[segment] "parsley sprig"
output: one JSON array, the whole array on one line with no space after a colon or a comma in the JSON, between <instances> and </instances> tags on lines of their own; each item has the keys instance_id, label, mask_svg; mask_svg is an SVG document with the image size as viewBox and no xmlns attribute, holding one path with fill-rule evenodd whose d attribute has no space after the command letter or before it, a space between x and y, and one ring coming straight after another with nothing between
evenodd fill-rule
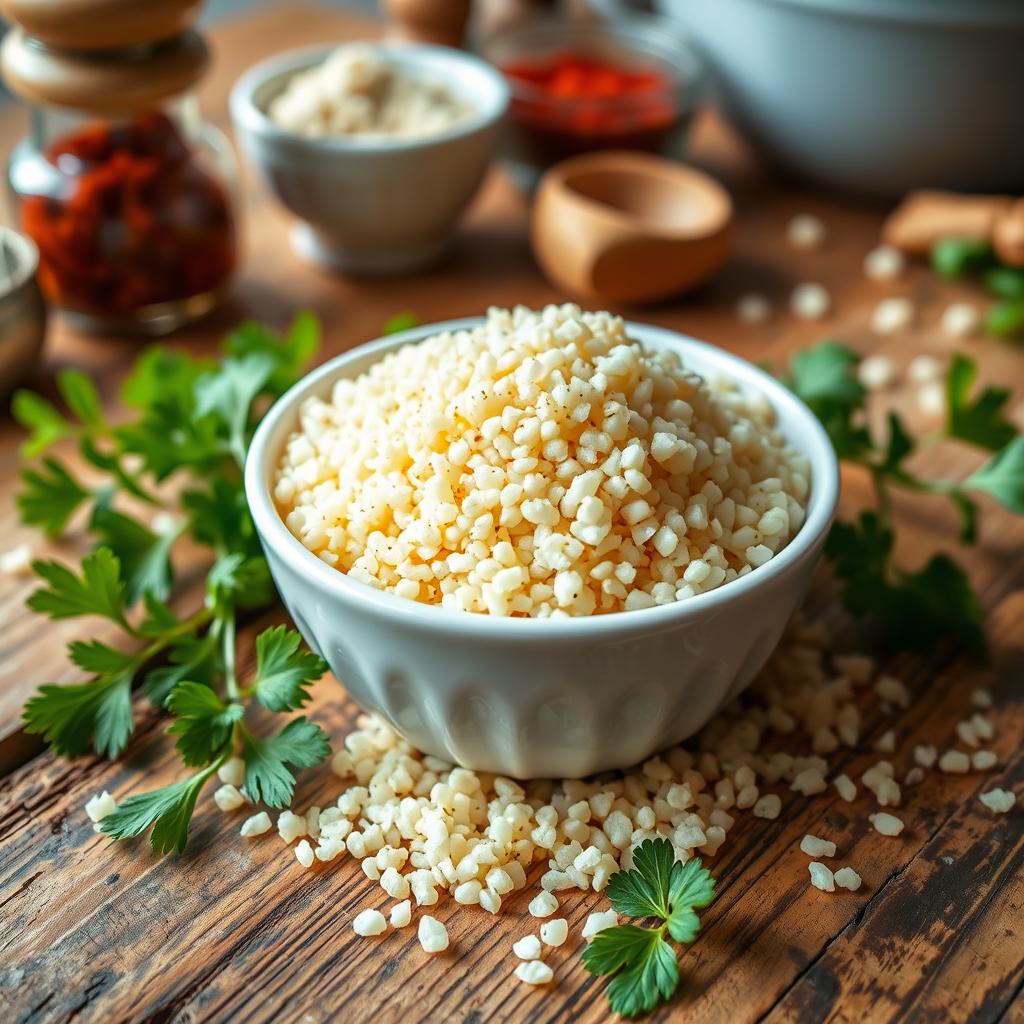
<instances>
[{"instance_id":1,"label":"parsley sprig","mask_svg":"<svg viewBox=\"0 0 1024 1024\"><path fill-rule=\"evenodd\" d=\"M611 1010L623 1016L632 1017L649 1012L672 997L680 981L676 950L668 939L681 943L693 942L701 925L696 910L709 906L715 895L715 881L697 857L682 864L675 860L672 844L660 838L645 841L633 852L633 869L615 873L609 881L606 892L615 910L636 918L654 918L661 922L658 926L618 925L599 932L583 952L583 963L592 974L612 976L607 991Z\"/></svg>"},{"instance_id":2,"label":"parsley sprig","mask_svg":"<svg viewBox=\"0 0 1024 1024\"><path fill-rule=\"evenodd\" d=\"M874 485L876 508L863 511L855 522L836 521L826 545L826 555L844 585L844 603L850 611L873 622L887 645L919 652L950 636L978 657L987 651L982 627L983 609L963 569L947 553L936 553L918 571L906 571L893 564L894 533L891 512L892 488L936 495L952 502L960 517L960 541L971 545L977 537L978 494L988 494L1015 514L1024 515L1024 439L1005 415L1010 390L991 386L976 391L977 367L971 358L957 353L950 362L946 379L947 415L942 432L925 443L946 437L995 454L964 480L927 478L914 473L907 462L924 443L912 436L898 413L890 411L882 437L873 436L867 420L867 393L857 378L858 354L831 339L792 357L787 384L811 407L827 431L839 458L869 472Z\"/></svg>"},{"instance_id":3,"label":"parsley sprig","mask_svg":"<svg viewBox=\"0 0 1024 1024\"><path fill-rule=\"evenodd\" d=\"M184 764L195 772L164 789L132 795L102 822L103 831L121 840L151 830L151 844L158 853L184 849L196 800L204 785L236 751L245 761L245 790L251 798L279 808L292 800L296 770L321 762L330 752L324 731L304 717L293 718L271 736L254 736L245 718L254 703L276 714L298 711L309 701L309 685L326 670L325 662L301 646L299 634L280 625L262 632L256 640L256 667L251 679L239 679L236 664L236 629L239 612L273 605L273 587L244 496L242 470L249 441L265 406L289 387L318 347L319 329L313 316L301 313L283 338L255 324L244 324L227 337L220 360L197 358L157 345L143 353L121 391L122 403L133 415L125 421L109 422L93 381L78 370L59 373L56 385L68 413L38 394L20 390L11 404L15 416L30 431L22 455L33 462L25 468L17 501L23 520L56 537L79 519L97 545L76 570L54 561L38 561L32 566L43 585L28 599L30 608L53 619L103 618L117 627L119 641L77 640L70 644L69 657L89 678L73 685L44 684L24 707L27 732L40 734L60 755L75 756L90 750L113 759L123 751L133 731L132 689L139 682L147 698L173 715L168 731ZM201 605L182 617L169 602L176 585L172 555L177 541L183 538L208 550L210 562ZM75 444L97 483L80 479L52 449L60 442ZM151 524L140 518L139 509L150 510Z\"/></svg>"}]
</instances>

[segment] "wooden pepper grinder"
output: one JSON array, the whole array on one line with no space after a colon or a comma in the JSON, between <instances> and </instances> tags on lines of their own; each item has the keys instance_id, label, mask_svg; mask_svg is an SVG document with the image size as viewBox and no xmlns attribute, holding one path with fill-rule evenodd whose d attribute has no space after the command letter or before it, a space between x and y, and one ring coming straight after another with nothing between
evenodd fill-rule
<instances>
[{"instance_id":1,"label":"wooden pepper grinder","mask_svg":"<svg viewBox=\"0 0 1024 1024\"><path fill-rule=\"evenodd\" d=\"M393 35L415 41L457 47L461 45L470 13L472 0L384 0L384 7L393 24Z\"/></svg>"},{"instance_id":2,"label":"wooden pepper grinder","mask_svg":"<svg viewBox=\"0 0 1024 1024\"><path fill-rule=\"evenodd\" d=\"M485 37L518 20L556 6L556 0L463 0L384 0L384 7L392 22L392 35L398 38L457 47L462 44L471 13L473 13L477 30Z\"/></svg>"}]
</instances>

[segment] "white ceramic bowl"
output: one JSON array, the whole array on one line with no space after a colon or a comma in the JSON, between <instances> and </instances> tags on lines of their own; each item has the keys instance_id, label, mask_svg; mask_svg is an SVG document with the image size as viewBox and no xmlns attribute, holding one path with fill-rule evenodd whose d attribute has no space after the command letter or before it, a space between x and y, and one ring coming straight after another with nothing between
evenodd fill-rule
<instances>
[{"instance_id":1,"label":"white ceramic bowl","mask_svg":"<svg viewBox=\"0 0 1024 1024\"><path fill-rule=\"evenodd\" d=\"M763 391L775 407L785 436L811 460L812 489L806 522L791 543L763 567L712 592L670 605L583 618L550 620L500 618L424 605L359 583L318 559L287 530L275 507L270 490L275 467L288 436L296 429L298 408L307 396L328 396L336 379L360 374L387 352L441 331L474 325L479 320L461 320L421 327L359 347L325 363L289 390L265 416L251 444L245 472L246 495L277 586L298 628L361 707L378 712L419 749L476 769L523 777L575 777L635 763L695 732L722 706L745 687L767 659L804 596L824 543L838 495L838 469L832 446L814 415L783 386L744 360L709 345L661 328L630 323L629 332L649 347L672 347L696 371L733 378L745 389Z\"/></svg>"},{"instance_id":2,"label":"white ceramic bowl","mask_svg":"<svg viewBox=\"0 0 1024 1024\"><path fill-rule=\"evenodd\" d=\"M439 82L476 111L468 120L441 134L402 140L349 137L310 138L278 127L265 112L293 75L323 62L335 47L325 46L290 52L256 65L240 78L231 92L230 112L241 147L279 201L300 220L293 231L293 243L302 256L335 269L368 273L400 273L431 262L443 253L456 222L479 187L496 147L500 123L508 103L508 89L501 74L489 64L467 53L444 47L395 42L373 44L392 63L414 75Z\"/></svg>"},{"instance_id":3,"label":"white ceramic bowl","mask_svg":"<svg viewBox=\"0 0 1024 1024\"><path fill-rule=\"evenodd\" d=\"M932 186L974 191L1020 191L1024 176L1024 134L1021 129L1020 99L1024 91L1024 2L1020 0L657 0L657 8L681 21L708 57L725 110L743 133L778 162L808 178L854 191L895 197L914 187Z\"/></svg>"}]
</instances>

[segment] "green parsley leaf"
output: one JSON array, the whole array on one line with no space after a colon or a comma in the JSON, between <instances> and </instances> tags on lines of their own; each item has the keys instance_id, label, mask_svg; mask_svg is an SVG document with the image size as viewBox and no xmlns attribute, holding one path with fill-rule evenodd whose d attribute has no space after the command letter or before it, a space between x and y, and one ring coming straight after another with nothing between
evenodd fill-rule
<instances>
[{"instance_id":1,"label":"green parsley leaf","mask_svg":"<svg viewBox=\"0 0 1024 1024\"><path fill-rule=\"evenodd\" d=\"M330 755L330 745L322 729L303 716L290 722L275 736L262 740L246 735L244 739L243 756L245 763L245 788L250 796L273 807L285 807L291 802L295 780L289 766L300 769L314 766Z\"/></svg>"},{"instance_id":2,"label":"green parsley leaf","mask_svg":"<svg viewBox=\"0 0 1024 1024\"><path fill-rule=\"evenodd\" d=\"M131 706L131 673L117 673L80 684L66 685L44 684L24 706L23 716L28 734L40 734L60 754L71 757L84 753L91 744L97 752L113 759L119 755L133 729Z\"/></svg>"},{"instance_id":3,"label":"green parsley leaf","mask_svg":"<svg viewBox=\"0 0 1024 1024\"><path fill-rule=\"evenodd\" d=\"M715 882L709 871L698 858L692 858L684 864L674 863L668 897L671 911L668 921L669 934L679 943L690 943L694 941L701 925L695 910L707 907L715 897Z\"/></svg>"},{"instance_id":4,"label":"green parsley leaf","mask_svg":"<svg viewBox=\"0 0 1024 1024\"><path fill-rule=\"evenodd\" d=\"M32 593L27 603L32 610L57 619L93 614L107 618L128 629L124 614L124 587L121 581L119 560L108 548L100 547L82 560L82 576L76 576L71 570L57 562L35 561L32 569L48 585Z\"/></svg>"},{"instance_id":5,"label":"green parsley leaf","mask_svg":"<svg viewBox=\"0 0 1024 1024\"><path fill-rule=\"evenodd\" d=\"M674 949L665 939L666 932L678 942L693 942L699 929L699 920L695 910L707 906L715 896L715 881L697 857L684 864L675 860L673 847L666 839L645 840L633 853L633 869L615 873L610 880L606 891L616 911L634 916L659 918L663 923L655 928L644 928L629 924L611 927L597 934L583 954L584 965L591 973L613 975L608 990L610 1005L615 1012L625 1016L633 1016L647 1012L672 996L678 984L678 963Z\"/></svg>"},{"instance_id":6,"label":"green parsley leaf","mask_svg":"<svg viewBox=\"0 0 1024 1024\"><path fill-rule=\"evenodd\" d=\"M178 534L172 531L160 534L154 533L137 520L112 509L101 502L95 507L90 522L90 530L97 535L101 544L116 555L120 563L127 604L132 605L146 593L158 600L163 600L170 594L173 580L170 552Z\"/></svg>"},{"instance_id":7,"label":"green parsley leaf","mask_svg":"<svg viewBox=\"0 0 1024 1024\"><path fill-rule=\"evenodd\" d=\"M671 843L646 840L640 844L633 856L634 869L614 873L608 883L606 893L616 911L635 917L645 917L656 916L666 921L670 913L668 896L674 858Z\"/></svg>"},{"instance_id":8,"label":"green parsley leaf","mask_svg":"<svg viewBox=\"0 0 1024 1024\"><path fill-rule=\"evenodd\" d=\"M889 436L881 467L883 471L892 474L899 472L905 459L914 452L915 446L913 439L907 432L901 419L895 412L890 411L888 417Z\"/></svg>"},{"instance_id":9,"label":"green parsley leaf","mask_svg":"<svg viewBox=\"0 0 1024 1024\"><path fill-rule=\"evenodd\" d=\"M220 557L214 564L207 577L207 592L215 603L221 604L229 598L241 608L261 607L269 603L274 593L273 584L265 557L261 555L249 557L237 552Z\"/></svg>"},{"instance_id":10,"label":"green parsley leaf","mask_svg":"<svg viewBox=\"0 0 1024 1024\"><path fill-rule=\"evenodd\" d=\"M855 374L860 358L852 350L833 340L826 340L818 345L795 354L791 361L788 385L812 410L824 426L839 458L857 458L870 451L872 447L869 431L863 421L863 414L866 392Z\"/></svg>"},{"instance_id":11,"label":"green parsley leaf","mask_svg":"<svg viewBox=\"0 0 1024 1024\"><path fill-rule=\"evenodd\" d=\"M982 491L991 495L1011 511L1018 515L1024 515L1024 436L1017 436L999 451L964 482L963 486L969 490Z\"/></svg>"},{"instance_id":12,"label":"green parsley leaf","mask_svg":"<svg viewBox=\"0 0 1024 1024\"><path fill-rule=\"evenodd\" d=\"M167 730L168 734L177 736L176 748L187 766L200 766L208 763L221 753L230 741L234 724L244 716L244 706L237 702L224 703L218 695L207 686L183 680L176 685L167 700L166 705L178 718Z\"/></svg>"},{"instance_id":13,"label":"green parsley leaf","mask_svg":"<svg viewBox=\"0 0 1024 1024\"><path fill-rule=\"evenodd\" d=\"M945 554L936 555L918 572L906 572L890 566L894 535L873 512L863 512L857 523L838 522L834 524L826 543L825 554L845 583L844 604L850 612L874 622L885 644L893 648L924 652L951 637L977 656L984 656L985 642L981 627L983 610L963 570Z\"/></svg>"},{"instance_id":14,"label":"green parsley leaf","mask_svg":"<svg viewBox=\"0 0 1024 1024\"><path fill-rule=\"evenodd\" d=\"M116 436L126 452L140 456L145 468L160 481L185 467L205 477L223 457L223 442L217 432L217 418L213 415L200 416L196 409L196 387L200 378L214 371L216 363L193 358L155 345L143 354L122 389L122 402L141 411L139 419L116 428Z\"/></svg>"},{"instance_id":15,"label":"green parsley leaf","mask_svg":"<svg viewBox=\"0 0 1024 1024\"><path fill-rule=\"evenodd\" d=\"M158 790L129 797L101 821L101 830L116 839L125 839L137 836L152 827L151 846L158 855L176 850L180 853L184 850L187 840L189 823L200 791L221 763L216 761L195 775Z\"/></svg>"},{"instance_id":16,"label":"green parsley leaf","mask_svg":"<svg viewBox=\"0 0 1024 1024\"><path fill-rule=\"evenodd\" d=\"M269 355L273 361L274 367L266 383L267 390L276 397L285 392L299 378L303 366L312 359L320 345L320 328L318 319L309 311L299 311L286 335L282 338L264 326L253 322L242 324L228 335L224 350L233 357L240 358L253 353Z\"/></svg>"},{"instance_id":17,"label":"green parsley leaf","mask_svg":"<svg viewBox=\"0 0 1024 1024\"><path fill-rule=\"evenodd\" d=\"M623 1016L632 1017L649 1012L674 994L679 978L678 963L674 949L666 942L660 929L649 929L627 924L603 930L596 935L583 952L582 957L587 970L595 974L612 974L608 989L609 1002L613 1011Z\"/></svg>"},{"instance_id":18,"label":"green parsley leaf","mask_svg":"<svg viewBox=\"0 0 1024 1024\"><path fill-rule=\"evenodd\" d=\"M72 662L88 672L99 675L120 673L132 671L137 656L132 653L119 650L96 640L91 641L72 641L69 646L69 656Z\"/></svg>"},{"instance_id":19,"label":"green parsley leaf","mask_svg":"<svg viewBox=\"0 0 1024 1024\"><path fill-rule=\"evenodd\" d=\"M22 389L15 392L11 404L11 412L15 419L30 431L30 436L21 446L21 455L25 458L33 458L40 455L55 443L74 434L75 428L64 417L51 402L34 392Z\"/></svg>"},{"instance_id":20,"label":"green parsley leaf","mask_svg":"<svg viewBox=\"0 0 1024 1024\"><path fill-rule=\"evenodd\" d=\"M63 369L57 376L57 386L68 407L83 424L100 427L104 421L100 396L91 378L82 371L75 369Z\"/></svg>"},{"instance_id":21,"label":"green parsley leaf","mask_svg":"<svg viewBox=\"0 0 1024 1024\"><path fill-rule=\"evenodd\" d=\"M860 358L854 351L834 340L825 340L814 347L795 353L790 362L790 386L805 402L827 401L855 406L862 402L866 393L855 372Z\"/></svg>"},{"instance_id":22,"label":"green parsley leaf","mask_svg":"<svg viewBox=\"0 0 1024 1024\"><path fill-rule=\"evenodd\" d=\"M260 703L272 711L289 711L303 707L311 698L307 687L327 671L327 665L319 656L306 649L299 649L303 639L297 632L280 625L261 632L256 641L257 673L251 688Z\"/></svg>"},{"instance_id":23,"label":"green parsley leaf","mask_svg":"<svg viewBox=\"0 0 1024 1024\"><path fill-rule=\"evenodd\" d=\"M388 336L402 332L413 328L419 325L420 321L416 314L410 311L404 311L395 314L388 319L383 326L382 332L384 336Z\"/></svg>"},{"instance_id":24,"label":"green parsley leaf","mask_svg":"<svg viewBox=\"0 0 1024 1024\"><path fill-rule=\"evenodd\" d=\"M978 374L977 365L974 360L957 353L952 358L947 375L947 419L945 431L948 436L994 451L1004 448L1016 437L1016 430L1005 417L1004 408L1011 395L1010 389L987 387L972 401L969 396Z\"/></svg>"},{"instance_id":25,"label":"green parsley leaf","mask_svg":"<svg viewBox=\"0 0 1024 1024\"><path fill-rule=\"evenodd\" d=\"M226 429L230 448L239 464L243 464L247 442L247 429L252 403L268 383L275 368L274 358L265 352L251 352L240 358L229 357L222 362L217 370L209 372L198 380L196 386L196 406L198 415L215 414Z\"/></svg>"},{"instance_id":26,"label":"green parsley leaf","mask_svg":"<svg viewBox=\"0 0 1024 1024\"><path fill-rule=\"evenodd\" d=\"M22 521L26 524L37 526L49 537L55 537L62 533L72 515L85 500L91 497L91 493L77 482L60 461L47 456L39 469L27 468L23 470L21 476L23 487L15 497Z\"/></svg>"},{"instance_id":27,"label":"green parsley leaf","mask_svg":"<svg viewBox=\"0 0 1024 1024\"><path fill-rule=\"evenodd\" d=\"M215 632L209 630L201 636L191 632L173 640L167 663L152 669L144 676L143 689L147 699L159 706L164 704L175 687L185 679L212 686L219 667Z\"/></svg>"}]
</instances>

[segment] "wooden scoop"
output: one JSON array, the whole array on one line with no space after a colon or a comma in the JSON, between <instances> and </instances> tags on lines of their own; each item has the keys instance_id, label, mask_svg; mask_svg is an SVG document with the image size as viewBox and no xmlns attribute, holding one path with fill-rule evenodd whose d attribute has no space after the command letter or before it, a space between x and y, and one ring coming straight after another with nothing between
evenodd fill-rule
<instances>
[{"instance_id":1,"label":"wooden scoop","mask_svg":"<svg viewBox=\"0 0 1024 1024\"><path fill-rule=\"evenodd\" d=\"M733 204L724 188L706 174L674 162L637 152L603 151L569 159L551 168L539 184L532 217L532 240L535 257L549 279L568 292L611 303L632 304L657 301L701 283L721 268L728 255Z\"/></svg>"}]
</instances>

